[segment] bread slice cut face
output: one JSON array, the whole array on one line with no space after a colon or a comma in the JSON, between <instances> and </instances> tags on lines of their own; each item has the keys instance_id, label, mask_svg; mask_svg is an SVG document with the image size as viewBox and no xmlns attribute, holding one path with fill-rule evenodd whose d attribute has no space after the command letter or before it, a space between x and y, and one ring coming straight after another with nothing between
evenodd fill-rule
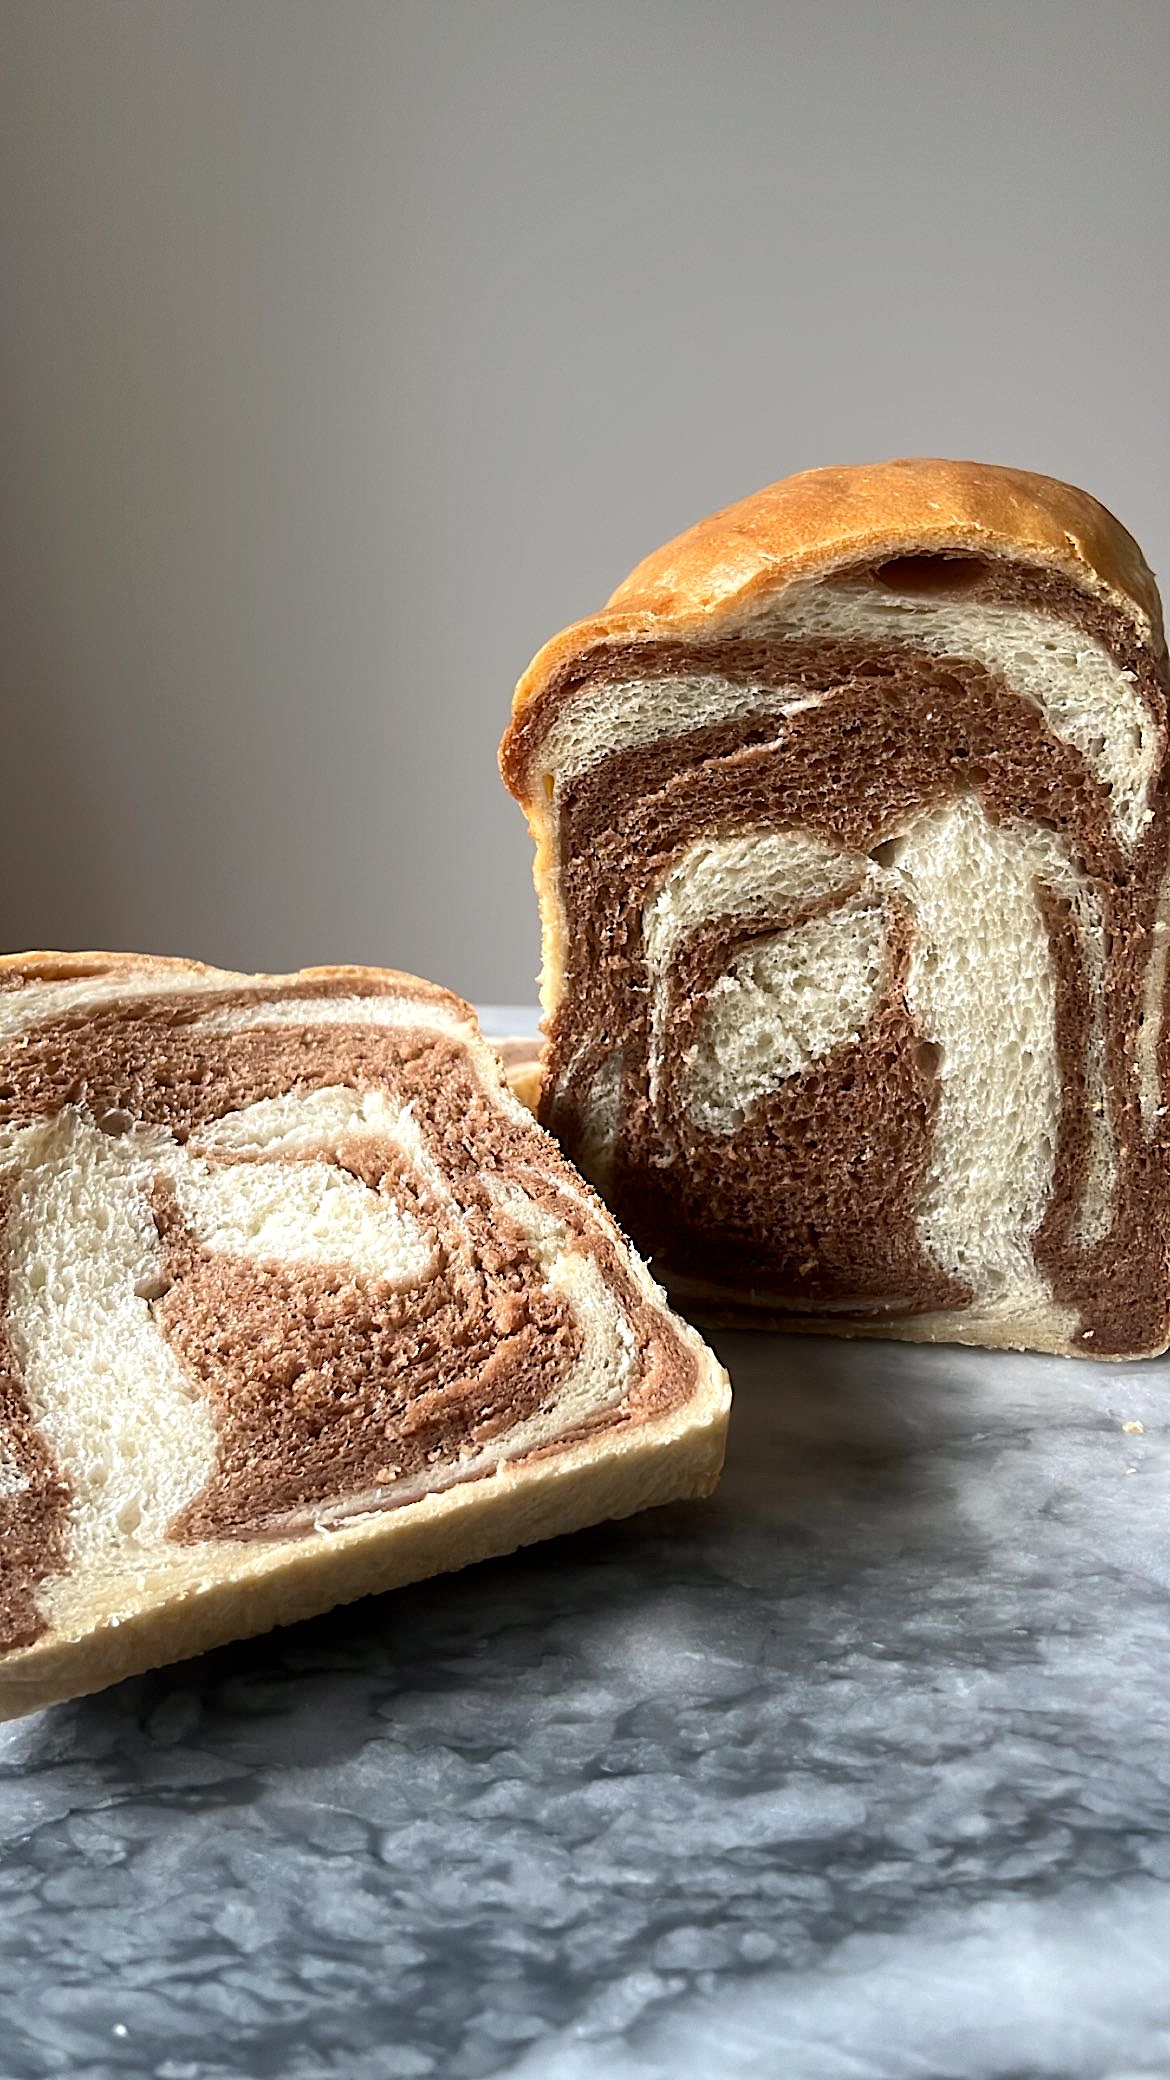
<instances>
[{"instance_id":1,"label":"bread slice cut face","mask_svg":"<svg viewBox=\"0 0 1170 2080\"><path fill-rule=\"evenodd\" d=\"M94 1688L140 1668L655 1502L708 1492L719 1472L729 1399L726 1376L694 1332L676 1320L599 1200L515 1099L466 1004L410 976L365 969L316 970L283 977L234 975L188 962L44 954L0 963L0 1225L4 1307L0 1343L0 1716Z\"/></svg>"},{"instance_id":2,"label":"bread slice cut face","mask_svg":"<svg viewBox=\"0 0 1170 2080\"><path fill-rule=\"evenodd\" d=\"M1047 478L977 464L912 461L804 473L711 518L643 563L600 614L549 643L519 686L502 767L534 830L544 931L545 1046L538 1114L602 1190L672 1291L703 1318L1121 1356L1164 1350L1170 1340L1170 1178L1164 1026L1168 910L1167 673L1158 594L1135 543L1092 498Z\"/></svg>"}]
</instances>

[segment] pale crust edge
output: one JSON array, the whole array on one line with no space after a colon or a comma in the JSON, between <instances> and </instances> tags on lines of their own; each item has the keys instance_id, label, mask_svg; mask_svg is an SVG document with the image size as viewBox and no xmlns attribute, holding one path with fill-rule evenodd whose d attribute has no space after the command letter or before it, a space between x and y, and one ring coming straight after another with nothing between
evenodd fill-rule
<instances>
[{"instance_id":1,"label":"pale crust edge","mask_svg":"<svg viewBox=\"0 0 1170 2080\"><path fill-rule=\"evenodd\" d=\"M798 1336L825 1336L839 1339L889 1341L938 1346L983 1348L1066 1358L1121 1366L1164 1355L1169 1345L1163 1343L1150 1350L1101 1354L1090 1343L1069 1340L1059 1311L1005 1318L955 1311L920 1319L910 1315L886 1322L841 1319L831 1316L780 1315L739 1303L725 1294L674 1290L671 1304L685 1311L685 1318L701 1330L759 1332Z\"/></svg>"},{"instance_id":2,"label":"pale crust edge","mask_svg":"<svg viewBox=\"0 0 1170 2080\"><path fill-rule=\"evenodd\" d=\"M309 1534L294 1548L253 1543L214 1553L220 1571L120 1623L98 1622L78 1636L53 1635L5 1657L0 1666L0 1721L101 1689L132 1675L328 1611L336 1606L511 1553L518 1548L661 1504L710 1495L722 1467L730 1401L728 1376L692 1330L677 1324L699 1361L699 1385L682 1409L627 1431L529 1464L502 1467L497 1473L330 1532Z\"/></svg>"}]
</instances>

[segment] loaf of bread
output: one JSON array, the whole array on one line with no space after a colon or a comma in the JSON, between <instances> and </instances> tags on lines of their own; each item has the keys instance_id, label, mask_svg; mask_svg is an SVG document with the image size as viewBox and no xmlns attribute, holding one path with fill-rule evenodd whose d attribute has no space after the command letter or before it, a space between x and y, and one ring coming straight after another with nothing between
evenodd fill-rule
<instances>
[{"instance_id":1,"label":"loaf of bread","mask_svg":"<svg viewBox=\"0 0 1170 2080\"><path fill-rule=\"evenodd\" d=\"M599 1201L512 1095L466 1004L410 976L357 968L249 978L181 961L40 954L0 962L0 1203L4 1302L0 1392L0 1717L100 1687L130 1672L646 1505L709 1492L720 1466L728 1406L727 1378L693 1331L676 1321Z\"/></svg>"},{"instance_id":2,"label":"loaf of bread","mask_svg":"<svg viewBox=\"0 0 1170 2080\"><path fill-rule=\"evenodd\" d=\"M1164 1022L1167 938L1167 667L1157 591L1135 542L1098 503L1066 484L1002 467L915 460L799 474L705 521L635 569L604 611L547 644L519 686L501 766L534 831L543 926L546 1048L539 1111L695 1317L1117 1357L1162 1351L1170 1340L1170 1211Z\"/></svg>"}]
</instances>

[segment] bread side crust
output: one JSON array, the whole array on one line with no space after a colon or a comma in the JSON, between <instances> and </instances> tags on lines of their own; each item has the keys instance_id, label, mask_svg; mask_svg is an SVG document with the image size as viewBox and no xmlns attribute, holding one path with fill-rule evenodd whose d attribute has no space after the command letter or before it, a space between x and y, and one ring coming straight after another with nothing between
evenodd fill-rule
<instances>
[{"instance_id":1,"label":"bread side crust","mask_svg":"<svg viewBox=\"0 0 1170 2080\"><path fill-rule=\"evenodd\" d=\"M738 1304L729 1296L697 1289L692 1293L675 1292L675 1303L699 1329L758 1331L798 1336L830 1336L836 1339L893 1341L935 1345L968 1346L1121 1364L1130 1364L1137 1358L1162 1356L1166 1347L1136 1353L1106 1354L1104 1361L1089 1343L1070 1341L1063 1318L1057 1311L1008 1318L963 1312L901 1317L895 1320L842 1320L833 1315L807 1316Z\"/></svg>"},{"instance_id":2,"label":"bread side crust","mask_svg":"<svg viewBox=\"0 0 1170 2080\"><path fill-rule=\"evenodd\" d=\"M743 1301L720 1287L694 1279L672 1281L668 1292L674 1305L700 1330L762 1331L795 1335L975 1347L1047 1355L1121 1366L1164 1355L1170 1347L1170 1339L1142 1351L1103 1354L1095 1350L1092 1340L1069 1333L1070 1311L1056 1307L1010 1316L967 1310L945 1310L885 1319L843 1319L833 1314L815 1315Z\"/></svg>"},{"instance_id":3,"label":"bread side crust","mask_svg":"<svg viewBox=\"0 0 1170 2080\"><path fill-rule=\"evenodd\" d=\"M715 1486L723 1462L730 1398L728 1376L694 1332L680 1325L700 1362L700 1385L686 1405L666 1418L529 1463L503 1467L495 1474L345 1526L276 1545L217 1543L204 1579L123 1620L95 1620L92 1629L46 1635L33 1646L10 1653L0 1665L0 1721L103 1688L126 1677L324 1612L357 1599L511 1553L521 1547L663 1503L707 1496Z\"/></svg>"},{"instance_id":4,"label":"bread side crust","mask_svg":"<svg viewBox=\"0 0 1170 2080\"><path fill-rule=\"evenodd\" d=\"M504 1070L505 1079L513 1095L534 1119L538 1112L543 1075L541 1058L538 1043L534 1042L532 1055L530 1059L505 1065Z\"/></svg>"}]
</instances>

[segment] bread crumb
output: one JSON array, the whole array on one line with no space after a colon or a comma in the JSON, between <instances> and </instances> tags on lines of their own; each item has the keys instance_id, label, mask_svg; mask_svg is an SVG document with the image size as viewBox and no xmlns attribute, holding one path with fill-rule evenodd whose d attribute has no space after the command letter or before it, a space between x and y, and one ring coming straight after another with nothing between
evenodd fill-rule
<instances>
[{"instance_id":1,"label":"bread crumb","mask_svg":"<svg viewBox=\"0 0 1170 2080\"><path fill-rule=\"evenodd\" d=\"M1139 1420L1131 1420L1122 1423L1122 1429L1125 1434L1138 1435L1144 1434L1144 1424Z\"/></svg>"}]
</instances>

